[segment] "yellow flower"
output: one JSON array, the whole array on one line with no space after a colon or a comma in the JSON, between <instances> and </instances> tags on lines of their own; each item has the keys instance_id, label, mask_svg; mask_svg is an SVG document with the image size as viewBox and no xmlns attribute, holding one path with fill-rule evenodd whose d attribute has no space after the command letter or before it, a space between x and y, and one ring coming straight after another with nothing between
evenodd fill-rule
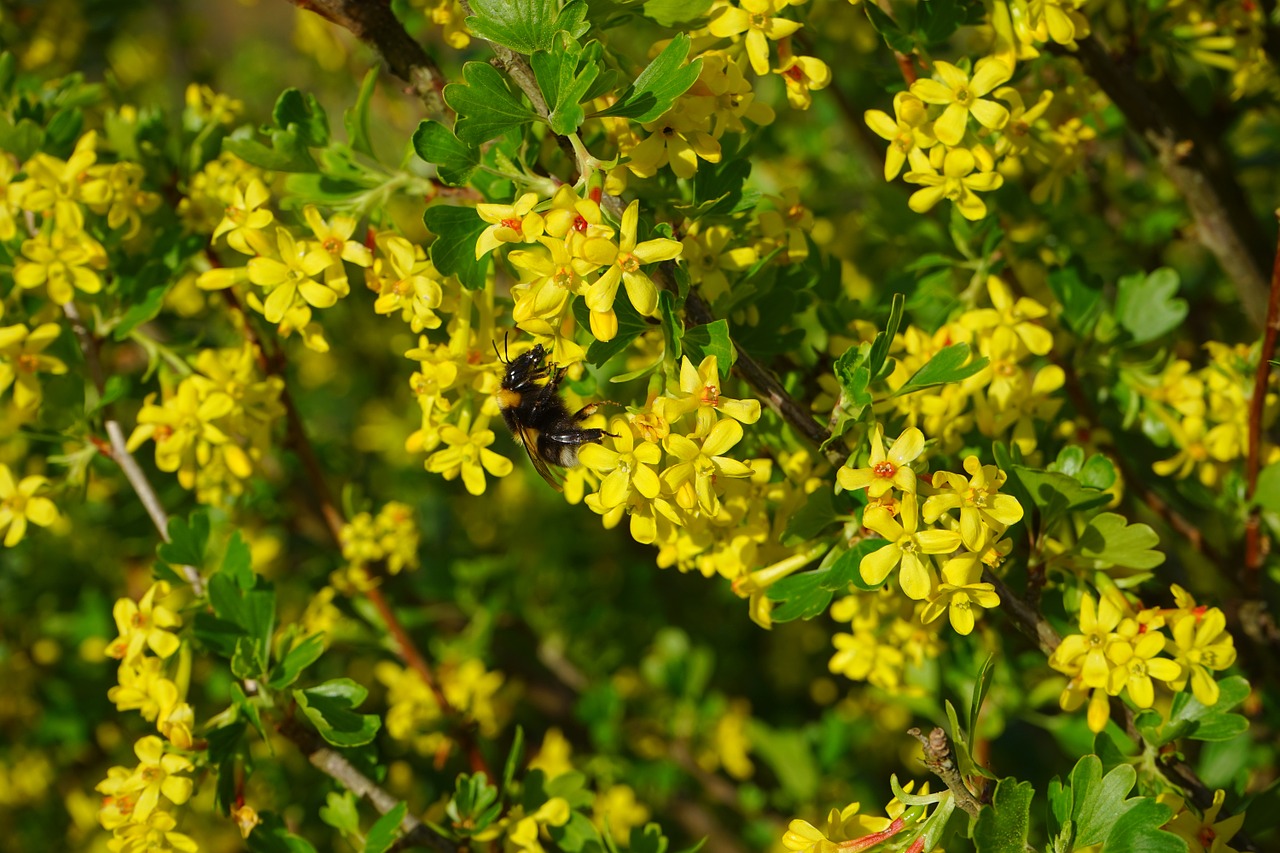
<instances>
[{"instance_id":1,"label":"yellow flower","mask_svg":"<svg viewBox=\"0 0 1280 853\"><path fill-rule=\"evenodd\" d=\"M606 510L625 504L634 492L648 500L656 499L661 489L661 483L654 467L661 459L661 449L656 443L640 442L637 446L633 431L627 418L618 416L610 422L613 450L599 444L587 444L580 449L579 458L582 465L604 476L599 489L600 503Z\"/></svg>"},{"instance_id":2,"label":"yellow flower","mask_svg":"<svg viewBox=\"0 0 1280 853\"><path fill-rule=\"evenodd\" d=\"M975 193L995 190L1003 184L1003 178L999 173L990 171L973 174L976 164L975 156L967 149L953 148L945 156L942 175L929 171L910 171L904 177L905 181L926 187L913 193L908 202L911 209L919 213L927 212L943 199L950 199L965 218L975 220L983 218L986 214L986 205Z\"/></svg>"},{"instance_id":3,"label":"yellow flower","mask_svg":"<svg viewBox=\"0 0 1280 853\"><path fill-rule=\"evenodd\" d=\"M763 76L769 72L769 48L768 41L781 39L793 35L803 24L776 16L788 5L788 0L740 0L741 8L726 5L716 12L707 26L711 34L720 38L731 37L745 32L746 51L751 65L756 74Z\"/></svg>"},{"instance_id":4,"label":"yellow flower","mask_svg":"<svg viewBox=\"0 0 1280 853\"><path fill-rule=\"evenodd\" d=\"M114 164L95 166L88 170L81 192L82 199L95 213L107 215L107 225L114 230L127 226L124 236L130 238L136 236L141 228L141 217L158 209L163 200L158 194L142 190L141 184L146 172L139 164L128 162L118 162Z\"/></svg>"},{"instance_id":5,"label":"yellow flower","mask_svg":"<svg viewBox=\"0 0 1280 853\"><path fill-rule=\"evenodd\" d=\"M885 537L887 544L863 557L860 563L860 574L864 582L870 585L881 585L895 567L901 566L899 582L905 594L914 600L922 600L928 597L937 583L931 561L921 555L950 553L960 547L962 541L959 533L947 530L919 530L918 499L914 493L906 492L901 503L901 524L883 507L871 506L864 511L863 525Z\"/></svg>"},{"instance_id":6,"label":"yellow flower","mask_svg":"<svg viewBox=\"0 0 1280 853\"><path fill-rule=\"evenodd\" d=\"M37 409L42 401L41 387L36 373L64 374L68 369L60 359L42 353L60 335L60 326L55 323L47 323L31 329L21 324L0 328L0 396L13 384L14 388L14 403L18 409L26 411Z\"/></svg>"},{"instance_id":7,"label":"yellow flower","mask_svg":"<svg viewBox=\"0 0 1280 853\"><path fill-rule=\"evenodd\" d=\"M676 176L688 180L696 174L699 159L716 164L721 160L721 145L710 133L710 113L715 104L710 99L686 97L677 101L675 105L660 117L641 126L650 134L646 138L627 151L627 167L639 177L651 177L666 164Z\"/></svg>"},{"instance_id":8,"label":"yellow flower","mask_svg":"<svg viewBox=\"0 0 1280 853\"><path fill-rule=\"evenodd\" d=\"M226 234L228 246L244 255L256 255L262 253L255 246L270 245L263 231L274 219L272 211L263 207L270 198L270 193L260 178L254 177L236 183L231 203L226 207L223 218L212 233L211 242Z\"/></svg>"},{"instance_id":9,"label":"yellow flower","mask_svg":"<svg viewBox=\"0 0 1280 853\"><path fill-rule=\"evenodd\" d=\"M886 152L884 174L886 181L891 181L900 173L904 163L909 162L913 172L931 172L929 159L924 150L935 144L936 140L925 126L927 122L926 108L920 99L908 92L899 92L894 97L893 103L895 114L893 119L880 110L867 110L864 115L864 121L873 132L891 143Z\"/></svg>"},{"instance_id":10,"label":"yellow flower","mask_svg":"<svg viewBox=\"0 0 1280 853\"><path fill-rule=\"evenodd\" d=\"M335 305L339 297L347 294L345 277L322 284L315 280L316 276L330 267L333 260L325 250L307 242L297 242L287 228L277 227L278 259L261 255L249 260L247 267L249 281L268 289L268 294L263 305L263 313L268 322L278 325L299 297L312 307L325 308Z\"/></svg>"},{"instance_id":11,"label":"yellow flower","mask_svg":"<svg viewBox=\"0 0 1280 853\"><path fill-rule=\"evenodd\" d=\"M357 226L357 218L347 215L334 215L328 223L322 218L314 205L307 205L303 211L304 218L321 248L330 257L330 265L326 271L326 284L343 296L348 291L347 278L343 261L347 261L362 267L369 267L372 262L372 252L363 243L350 239Z\"/></svg>"},{"instance_id":12,"label":"yellow flower","mask_svg":"<svg viewBox=\"0 0 1280 853\"><path fill-rule=\"evenodd\" d=\"M983 126L993 129L1001 129L1009 118L1009 110L993 101L982 98L1012 76L1012 69L1002 61L993 57L986 57L977 63L972 78L958 67L944 61L934 62L934 72L943 80L920 79L911 85L910 91L926 103L946 105L942 114L934 123L933 131L938 140L948 146L957 146L964 135L970 113Z\"/></svg>"},{"instance_id":13,"label":"yellow flower","mask_svg":"<svg viewBox=\"0 0 1280 853\"><path fill-rule=\"evenodd\" d=\"M871 450L868 468L842 467L837 473L837 481L842 489L853 491L866 487L869 498L877 499L893 488L914 494L916 490L916 474L908 465L923 453L924 437L920 430L913 427L906 430L895 440L887 453L884 448L882 427L877 426L871 437Z\"/></svg>"},{"instance_id":14,"label":"yellow flower","mask_svg":"<svg viewBox=\"0 0 1280 853\"><path fill-rule=\"evenodd\" d=\"M573 770L573 766L570 760L572 753L572 747L559 728L553 727L547 730L537 754L528 762L528 770L541 769L548 780Z\"/></svg>"},{"instance_id":15,"label":"yellow flower","mask_svg":"<svg viewBox=\"0 0 1280 853\"><path fill-rule=\"evenodd\" d=\"M700 445L680 434L673 433L665 439L666 451L679 462L662 472L661 479L670 491L675 494L677 503L689 511L698 505L709 517L719 514L720 504L715 488L718 477L738 478L751 476L752 470L744 463L723 455L743 438L742 426L736 420L723 420L709 431Z\"/></svg>"},{"instance_id":16,"label":"yellow flower","mask_svg":"<svg viewBox=\"0 0 1280 853\"><path fill-rule=\"evenodd\" d=\"M760 403L756 400L738 400L721 396L720 378L717 355L707 355L695 369L687 356L682 357L679 379L679 390L675 395L660 397L654 401L654 409L669 423L673 423L686 414L696 411L696 422L695 435L704 435L717 423L717 412L746 424L754 424L759 420L761 413Z\"/></svg>"},{"instance_id":17,"label":"yellow flower","mask_svg":"<svg viewBox=\"0 0 1280 853\"><path fill-rule=\"evenodd\" d=\"M162 714L167 714L177 704L179 695L177 686L163 675L163 660L156 657L140 657L133 663L125 662L120 666L118 678L119 684L108 691L108 700L116 704L118 711L138 710L145 721L154 721Z\"/></svg>"},{"instance_id":18,"label":"yellow flower","mask_svg":"<svg viewBox=\"0 0 1280 853\"><path fill-rule=\"evenodd\" d=\"M960 322L967 327L979 332L996 327L1010 328L1028 351L1041 357L1049 352L1053 343L1052 333L1037 322L1048 315L1048 309L1037 301L1028 297L1021 297L1015 301L1009 286L998 276L992 275L987 278L987 289L993 307L989 309L977 309L967 312L961 317Z\"/></svg>"},{"instance_id":19,"label":"yellow flower","mask_svg":"<svg viewBox=\"0 0 1280 853\"><path fill-rule=\"evenodd\" d=\"M602 828L606 827L610 836L625 846L629 844L631 830L644 825L650 820L650 810L636 799L634 790L629 785L615 784L598 794L593 805L593 823Z\"/></svg>"},{"instance_id":20,"label":"yellow flower","mask_svg":"<svg viewBox=\"0 0 1280 853\"><path fill-rule=\"evenodd\" d=\"M545 236L539 239L548 251L535 251L517 250L509 253L508 260L530 278L514 286L511 291L514 304L511 317L518 325L536 317L551 323L558 321L568 304L571 296L585 293L587 285L585 277L599 267L595 264L572 254L566 241ZM603 244L607 244L612 251L612 244L599 240Z\"/></svg>"},{"instance_id":21,"label":"yellow flower","mask_svg":"<svg viewBox=\"0 0 1280 853\"><path fill-rule=\"evenodd\" d=\"M177 776L178 773L192 769L193 765L188 759L176 754L165 754L163 741L158 736L148 736L140 739L135 746L135 752L140 762L129 778L122 783L120 788L123 792L136 794L135 819L143 822L157 808L161 796L177 805L185 803L191 796L194 784L190 778Z\"/></svg>"},{"instance_id":22,"label":"yellow flower","mask_svg":"<svg viewBox=\"0 0 1280 853\"><path fill-rule=\"evenodd\" d=\"M641 266L680 257L682 244L674 240L659 238L637 244L637 231L639 212L639 200L630 203L623 215L618 250L609 267L587 291L586 302L592 312L611 314L619 284L624 284L632 304L639 313L650 316L656 313L658 301L657 289L649 277L641 271Z\"/></svg>"},{"instance_id":23,"label":"yellow flower","mask_svg":"<svg viewBox=\"0 0 1280 853\"><path fill-rule=\"evenodd\" d=\"M1189 679L1195 697L1204 705L1213 705L1218 701L1220 689L1210 673L1226 669L1234 663L1236 655L1232 637L1226 630L1225 617L1220 609L1212 608L1199 616L1180 619L1173 627L1174 654L1178 664L1182 665L1182 672L1171 686L1176 690L1182 690Z\"/></svg>"},{"instance_id":24,"label":"yellow flower","mask_svg":"<svg viewBox=\"0 0 1280 853\"><path fill-rule=\"evenodd\" d=\"M56 230L70 234L80 232L84 223L84 215L80 204L82 180L96 160L96 131L89 131L79 139L71 156L66 162L41 152L35 155L23 166L28 180L14 186L15 200L23 209L46 214L53 211Z\"/></svg>"},{"instance_id":25,"label":"yellow flower","mask_svg":"<svg viewBox=\"0 0 1280 853\"><path fill-rule=\"evenodd\" d=\"M474 495L483 494L486 488L485 471L494 477L504 477L511 473L513 466L511 460L488 449L495 439L494 433L483 426L483 421L477 421L475 428L468 430L465 419L461 426L446 424L440 428L440 438L447 447L437 451L426 460L425 467L430 472L443 474L446 480L451 480L460 475L468 492Z\"/></svg>"},{"instance_id":26,"label":"yellow flower","mask_svg":"<svg viewBox=\"0 0 1280 853\"><path fill-rule=\"evenodd\" d=\"M441 319L435 312L443 303L443 290L434 266L417 247L404 238L388 233L378 235L377 243L382 255L375 259L366 277L369 286L379 292L374 308L378 314L390 314L399 309L405 321L409 322L414 332L437 328L441 325Z\"/></svg>"},{"instance_id":27,"label":"yellow flower","mask_svg":"<svg viewBox=\"0 0 1280 853\"><path fill-rule=\"evenodd\" d=\"M943 581L921 611L921 622L928 624L939 618L944 610L948 611L952 628L961 635L968 635L973 629L975 622L975 610L990 609L999 605L1000 600L992 584L980 582L982 564L976 560L957 558L946 561L942 568Z\"/></svg>"},{"instance_id":28,"label":"yellow flower","mask_svg":"<svg viewBox=\"0 0 1280 853\"><path fill-rule=\"evenodd\" d=\"M806 110L812 105L812 91L824 89L830 82L832 77L830 67L820 59L807 56L793 56L784 62L782 66L773 71L781 76L784 82L789 103L795 109Z\"/></svg>"},{"instance_id":29,"label":"yellow flower","mask_svg":"<svg viewBox=\"0 0 1280 853\"><path fill-rule=\"evenodd\" d=\"M1219 789L1214 792L1213 802L1200 819L1188 808L1182 798L1170 793L1158 795L1158 801L1171 807L1175 816L1165 825L1165 829L1183 839L1188 844L1188 853L1238 853L1228 844L1240 830L1246 817L1244 811L1218 821L1218 815L1225 800L1225 790Z\"/></svg>"},{"instance_id":30,"label":"yellow flower","mask_svg":"<svg viewBox=\"0 0 1280 853\"><path fill-rule=\"evenodd\" d=\"M1166 642L1165 636L1156 631L1149 631L1142 634L1136 643L1132 644L1132 655L1125 663L1127 671L1126 687L1130 697L1139 708L1150 708L1154 701L1153 678L1167 683L1175 681L1180 677L1182 667L1170 659L1156 656L1165 648Z\"/></svg>"},{"instance_id":31,"label":"yellow flower","mask_svg":"<svg viewBox=\"0 0 1280 853\"><path fill-rule=\"evenodd\" d=\"M23 257L18 259L13 272L14 282L23 289L33 289L45 285L50 300L60 306L71 302L77 289L90 295L98 293L102 287L102 278L96 271L107 267L107 254L100 244L83 232L73 232L60 229L55 231L51 240L42 234L24 241L22 245Z\"/></svg>"},{"instance_id":32,"label":"yellow flower","mask_svg":"<svg viewBox=\"0 0 1280 853\"><path fill-rule=\"evenodd\" d=\"M934 486L943 490L927 498L923 506L923 518L928 523L934 523L942 513L958 507L960 511L960 530L965 546L975 552L984 550L988 531L1000 533L1023 518L1023 509L1015 497L997 493L1006 480L1006 475L993 465L982 466L976 456L968 456L964 461L964 468L970 475L970 479L948 472L940 472L934 475Z\"/></svg>"},{"instance_id":33,"label":"yellow flower","mask_svg":"<svg viewBox=\"0 0 1280 853\"><path fill-rule=\"evenodd\" d=\"M692 282L699 286L701 294L708 300L713 301L730 291L730 284L726 272L739 272L748 268L758 260L758 254L754 248L748 247L729 248L728 244L734 239L734 231L725 225L714 225L691 232L682 240L682 258L686 263Z\"/></svg>"},{"instance_id":34,"label":"yellow flower","mask_svg":"<svg viewBox=\"0 0 1280 853\"><path fill-rule=\"evenodd\" d=\"M180 645L179 638L170 630L182 626L182 619L167 607L157 602L169 595L171 587L167 581L156 581L137 603L128 598L118 599L113 608L113 617L120 635L108 645L105 652L109 656L123 660L126 664L137 661L145 645L161 658L167 658L176 652Z\"/></svg>"},{"instance_id":35,"label":"yellow flower","mask_svg":"<svg viewBox=\"0 0 1280 853\"><path fill-rule=\"evenodd\" d=\"M477 204L476 210L481 219L491 224L478 237L475 250L476 259L480 258L503 243L532 243L543 234L545 226L543 217L532 210L539 200L535 193L525 193L513 205L490 204Z\"/></svg>"},{"instance_id":36,"label":"yellow flower","mask_svg":"<svg viewBox=\"0 0 1280 853\"><path fill-rule=\"evenodd\" d=\"M47 527L56 521L58 516L54 502L36 493L49 484L48 480L41 476L29 476L16 483L8 466L0 463L0 531L7 531L3 543L5 547L12 547L22 540L26 533L28 522Z\"/></svg>"},{"instance_id":37,"label":"yellow flower","mask_svg":"<svg viewBox=\"0 0 1280 853\"><path fill-rule=\"evenodd\" d=\"M1131 656L1130 642L1116 631L1124 614L1110 597L1103 597L1100 605L1091 594L1085 593L1082 597L1078 622L1081 633L1066 636L1050 658L1050 666L1071 675L1079 674L1086 688L1104 688L1111 695L1119 695L1128 676L1124 665Z\"/></svg>"}]
</instances>

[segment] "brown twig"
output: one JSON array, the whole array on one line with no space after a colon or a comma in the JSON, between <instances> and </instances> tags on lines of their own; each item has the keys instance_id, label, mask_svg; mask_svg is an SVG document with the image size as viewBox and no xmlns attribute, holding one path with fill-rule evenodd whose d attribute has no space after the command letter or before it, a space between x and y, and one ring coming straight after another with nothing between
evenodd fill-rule
<instances>
[{"instance_id":1,"label":"brown twig","mask_svg":"<svg viewBox=\"0 0 1280 853\"><path fill-rule=\"evenodd\" d=\"M358 770L339 752L330 748L311 730L290 717L277 724L277 731L293 743L305 754L312 765L339 782L358 797L367 798L380 814L386 814L398 805L400 801ZM423 846L450 853L460 848L411 814L406 814L400 825L402 834L396 843L400 850L410 846Z\"/></svg>"},{"instance_id":2,"label":"brown twig","mask_svg":"<svg viewBox=\"0 0 1280 853\"><path fill-rule=\"evenodd\" d=\"M1268 285L1263 272L1270 257L1266 242L1235 174L1228 154L1204 122L1198 119L1184 97L1169 80L1143 81L1130 68L1126 68L1093 36L1078 41L1078 50L1073 54L1126 117L1132 128L1152 147L1166 175L1182 195L1195 222L1197 239L1214 254L1227 277L1233 282L1248 317L1259 326L1265 319Z\"/></svg>"},{"instance_id":3,"label":"brown twig","mask_svg":"<svg viewBox=\"0 0 1280 853\"><path fill-rule=\"evenodd\" d=\"M1263 424L1267 392L1271 370L1271 361L1276 352L1277 334L1280 330L1280 241L1278 241L1274 263L1268 303L1266 324L1249 411L1249 427L1246 466L1246 501L1253 501L1261 465L1261 453L1263 438ZM1259 585L1258 577L1265 555L1259 507L1253 505L1246 521L1245 534L1244 585L1255 593Z\"/></svg>"},{"instance_id":4,"label":"brown twig","mask_svg":"<svg viewBox=\"0 0 1280 853\"><path fill-rule=\"evenodd\" d=\"M169 543L168 516L148 478L129 450L121 425L111 414L109 406L104 408L104 428L108 436L111 452L108 457L117 463L148 514L163 541ZM105 390L105 374L101 362L100 341L86 323L73 301L64 305L64 311L80 344L92 380L100 396ZM204 594L205 583L198 569L194 566L184 565L179 568L197 596Z\"/></svg>"},{"instance_id":5,"label":"brown twig","mask_svg":"<svg viewBox=\"0 0 1280 853\"><path fill-rule=\"evenodd\" d=\"M390 0L288 0L295 6L315 13L335 24L344 28L377 51L394 74L409 84L409 90L421 100L431 115L444 118L451 113L444 102L442 92L446 79L435 61L406 31L391 9Z\"/></svg>"},{"instance_id":6,"label":"brown twig","mask_svg":"<svg viewBox=\"0 0 1280 853\"><path fill-rule=\"evenodd\" d=\"M945 731L940 727L935 727L926 737L919 728L911 728L907 733L915 738L921 743L923 750L923 762L928 769L940 778L952 793L957 805L971 816L976 817L981 809L981 805L967 786L952 755L951 745Z\"/></svg>"}]
</instances>

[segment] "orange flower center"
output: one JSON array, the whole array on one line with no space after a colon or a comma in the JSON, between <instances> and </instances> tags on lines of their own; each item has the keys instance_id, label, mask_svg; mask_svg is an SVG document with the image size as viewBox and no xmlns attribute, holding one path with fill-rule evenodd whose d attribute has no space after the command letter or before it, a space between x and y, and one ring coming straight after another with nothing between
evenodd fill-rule
<instances>
[{"instance_id":1,"label":"orange flower center","mask_svg":"<svg viewBox=\"0 0 1280 853\"><path fill-rule=\"evenodd\" d=\"M521 220L517 218L508 218L502 220L500 224L504 227L517 231L521 231Z\"/></svg>"},{"instance_id":2,"label":"orange flower center","mask_svg":"<svg viewBox=\"0 0 1280 853\"><path fill-rule=\"evenodd\" d=\"M798 82L802 82L805 76L803 71L798 64L796 64L787 69L784 74L792 80Z\"/></svg>"},{"instance_id":3,"label":"orange flower center","mask_svg":"<svg viewBox=\"0 0 1280 853\"><path fill-rule=\"evenodd\" d=\"M618 255L617 262L618 266L625 272L635 273L639 271L641 265L639 259L632 253L623 252Z\"/></svg>"},{"instance_id":4,"label":"orange flower center","mask_svg":"<svg viewBox=\"0 0 1280 853\"><path fill-rule=\"evenodd\" d=\"M29 373L36 372L38 365L38 358L35 354L25 353L18 357L17 361L17 365L19 369Z\"/></svg>"},{"instance_id":5,"label":"orange flower center","mask_svg":"<svg viewBox=\"0 0 1280 853\"><path fill-rule=\"evenodd\" d=\"M703 405L714 407L718 407L719 390L717 385L708 384L704 386L700 400Z\"/></svg>"},{"instance_id":6,"label":"orange flower center","mask_svg":"<svg viewBox=\"0 0 1280 853\"><path fill-rule=\"evenodd\" d=\"M344 241L336 236L331 236L322 241L322 245L325 251L335 257L341 255L344 245Z\"/></svg>"},{"instance_id":7,"label":"orange flower center","mask_svg":"<svg viewBox=\"0 0 1280 853\"><path fill-rule=\"evenodd\" d=\"M583 216L579 214L573 221L573 230L579 233L585 233L590 225Z\"/></svg>"},{"instance_id":8,"label":"orange flower center","mask_svg":"<svg viewBox=\"0 0 1280 853\"><path fill-rule=\"evenodd\" d=\"M897 466L888 460L884 460L872 466L872 470L876 476L881 478L890 479L896 474Z\"/></svg>"}]
</instances>

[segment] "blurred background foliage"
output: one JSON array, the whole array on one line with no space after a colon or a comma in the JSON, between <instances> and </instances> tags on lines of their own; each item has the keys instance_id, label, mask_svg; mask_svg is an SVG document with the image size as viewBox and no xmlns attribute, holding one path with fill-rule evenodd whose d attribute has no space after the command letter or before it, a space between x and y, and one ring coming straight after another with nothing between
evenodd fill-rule
<instances>
[{"instance_id":1,"label":"blurred background foliage","mask_svg":"<svg viewBox=\"0 0 1280 853\"><path fill-rule=\"evenodd\" d=\"M422 569L390 579L385 589L431 657L443 665L478 658L503 677L494 704L501 727L493 753L499 765L518 723L530 748L551 756L563 735L577 764L611 795L660 821L678 844L709 836L708 851L766 850L792 815L819 821L833 803L884 804L889 773L924 776L908 726L941 723L943 698L967 707L974 676L998 639L981 632L908 673L908 689L895 696L833 676L826 668L836 624L825 618L756 628L726 584L655 568L653 553L528 477L505 477L479 498L425 473L403 445L419 420L402 356L416 337L372 312L373 295L359 288L324 319L334 352L291 349L289 382L331 480L352 484L342 498L349 511L373 510L391 498L413 507L422 530ZM151 728L136 716L119 714L105 697L116 676L102 649L114 634L110 605L120 595L139 596L150 583L156 536L142 508L105 460L96 461L81 503L53 531L0 554L0 847L11 850L106 849L93 787L122 750ZM152 105L176 117L192 81L243 101L250 121L265 121L281 89L292 86L316 95L331 115L341 115L374 58L348 34L276 0L139 4L122 0L6 0L0 8L0 46L14 51L21 69L51 78L77 73L105 87L115 104ZM768 194L795 187L815 216L812 239L840 260L849 297L912 290L907 313L923 325L945 313L954 290L950 279L921 283L909 262L933 252L953 253L954 240L940 220L910 213L902 186L881 180L883 143L860 122L863 108L886 108L885 90L902 84L866 18L814 8L809 31L839 50L837 95L820 94L808 113L790 112L757 136L753 187ZM1061 203L1032 208L1014 191L1001 196L1002 224L1014 240L1051 243L1059 257L1081 255L1102 280L1167 264L1180 274L1193 331L1176 344L1193 357L1197 340L1241 340L1245 327L1206 250L1185 235L1186 211L1167 183L1128 180L1129 142L1121 138L1085 165L1089 180L1068 185ZM275 455L240 506L256 570L276 584L285 623L311 602L308 620L332 628L332 649L317 675L351 677L375 691L368 708L385 707L376 665L388 655L347 598L312 599L339 563L302 496L275 488L301 479L291 456ZM1094 743L1083 716L1056 714L1062 680L1035 650L999 660L979 739L980 756L997 772L1015 771L1040 789ZM324 805L333 784L308 770L300 753L281 751L252 778L250 798L300 824ZM1204 745L1196 763L1208 785L1242 791L1251 770L1274 767L1276 745L1264 736ZM371 109L374 145L388 163L405 156L421 107L384 75ZM1279 143L1273 120L1232 129L1247 152L1239 175L1261 207L1277 196ZM408 767L433 760L384 735L380 739L386 788L422 812L443 793ZM454 80L463 60L487 58L487 48L447 49L415 3L397 0L396 11ZM185 830L209 852L241 849L240 835L207 804L189 810ZM1214 586L1213 566L1177 553L1174 540L1164 578L1203 593ZM230 701L230 673L197 659L193 675L213 700L197 720ZM0 462L14 463L39 449L40 436L24 432L0 443ZM191 506L191 496L167 476L155 476L162 500L175 514ZM229 332L179 320L176 333L212 342ZM763 80L760 96L783 113L785 96L776 80ZM411 237L420 226L421 207L406 205L396 219ZM319 851L351 849L337 834L307 834ZM1011 673L1044 672L1039 688L1025 694ZM825 335L817 307L806 320L810 341ZM1264 734L1276 709L1247 708ZM314 783L288 786L273 771ZM1062 78L1063 89L1088 83Z\"/></svg>"}]
</instances>

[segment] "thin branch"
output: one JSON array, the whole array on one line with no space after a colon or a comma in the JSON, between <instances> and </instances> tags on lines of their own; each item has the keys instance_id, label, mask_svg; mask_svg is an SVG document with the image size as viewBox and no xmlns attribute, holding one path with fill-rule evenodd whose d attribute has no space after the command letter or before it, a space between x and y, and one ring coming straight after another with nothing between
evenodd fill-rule
<instances>
[{"instance_id":1,"label":"thin branch","mask_svg":"<svg viewBox=\"0 0 1280 853\"><path fill-rule=\"evenodd\" d=\"M110 444L111 452L108 456L118 464L164 542L170 542L168 531L168 516L148 478L129 450L121 425L111 414L109 405L103 409L104 425ZM64 311L80 344L92 380L100 396L104 393L106 376L102 366L99 339L88 327L74 302L64 304ZM204 595L205 583L195 566L184 565L179 568L197 596Z\"/></svg>"},{"instance_id":2,"label":"thin branch","mask_svg":"<svg viewBox=\"0 0 1280 853\"><path fill-rule=\"evenodd\" d=\"M1256 372L1255 381L1249 412L1249 427L1246 466L1246 500L1251 502L1255 494L1261 465L1261 453L1263 438L1263 423L1268 385L1271 373L1271 361L1276 352L1277 334L1280 330L1280 242L1278 240L1270 288L1265 331ZM1261 529L1260 508L1255 506L1250 509L1245 528L1245 542L1244 579L1246 587L1256 590L1259 585L1258 576L1265 556Z\"/></svg>"},{"instance_id":3,"label":"thin branch","mask_svg":"<svg viewBox=\"0 0 1280 853\"><path fill-rule=\"evenodd\" d=\"M1182 195L1195 222L1196 238L1215 255L1227 277L1233 282L1248 317L1259 326L1265 319L1268 287L1263 271L1270 257L1266 242L1236 176L1228 153L1169 80L1143 81L1129 68L1125 68L1093 35L1078 41L1078 51L1070 55L1057 48L1055 53L1075 56L1125 116L1132 128L1152 147L1166 175Z\"/></svg>"},{"instance_id":4,"label":"thin branch","mask_svg":"<svg viewBox=\"0 0 1280 853\"><path fill-rule=\"evenodd\" d=\"M310 763L360 797L367 798L380 814L386 814L401 802L358 770L339 752L326 746L315 733L291 717L277 725L277 731L297 746L307 757ZM454 853L459 847L411 814L406 813L400 825L402 834L396 843L398 849L414 846L424 846L445 853Z\"/></svg>"},{"instance_id":5,"label":"thin branch","mask_svg":"<svg viewBox=\"0 0 1280 853\"><path fill-rule=\"evenodd\" d=\"M911 728L907 733L917 739L923 747L923 762L929 770L939 777L955 797L956 804L972 817L977 817L981 806L965 782L953 757L950 743L945 731L940 727L935 727L926 737L919 728Z\"/></svg>"},{"instance_id":6,"label":"thin branch","mask_svg":"<svg viewBox=\"0 0 1280 853\"><path fill-rule=\"evenodd\" d=\"M378 53L393 73L409 84L409 90L418 97L432 116L445 117L452 113L444 103L442 92L446 79L436 62L406 31L391 9L390 0L288 0L296 7L316 13L329 21L348 30Z\"/></svg>"}]
</instances>

